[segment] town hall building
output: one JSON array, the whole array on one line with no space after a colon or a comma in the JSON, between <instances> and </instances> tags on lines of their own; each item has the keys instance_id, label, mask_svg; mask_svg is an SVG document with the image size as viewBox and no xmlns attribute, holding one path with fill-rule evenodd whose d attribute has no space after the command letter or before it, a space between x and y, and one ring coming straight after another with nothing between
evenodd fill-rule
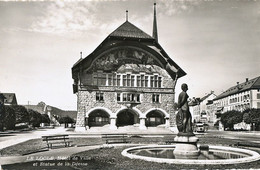
<instances>
[{"instance_id":1,"label":"town hall building","mask_svg":"<svg viewBox=\"0 0 260 170\"><path fill-rule=\"evenodd\" d=\"M91 127L108 125L110 129L115 130L119 127L131 125L138 126L142 131L152 126L164 125L167 127L175 125L175 108L174 110L175 86L178 78L186 75L186 73L171 59L158 42L156 15L156 4L154 4L153 36L149 35L128 21L128 19L107 37L92 53L76 62L72 68L72 77L74 81L73 87L73 91L77 96L77 112L76 131L84 131Z\"/></svg>"}]
</instances>

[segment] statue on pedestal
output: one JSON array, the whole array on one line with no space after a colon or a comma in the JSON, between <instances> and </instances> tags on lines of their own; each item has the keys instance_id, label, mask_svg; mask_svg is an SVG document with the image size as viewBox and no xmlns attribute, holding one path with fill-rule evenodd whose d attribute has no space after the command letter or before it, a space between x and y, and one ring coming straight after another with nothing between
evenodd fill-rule
<instances>
[{"instance_id":1,"label":"statue on pedestal","mask_svg":"<svg viewBox=\"0 0 260 170\"><path fill-rule=\"evenodd\" d=\"M176 115L176 121L179 132L175 138L174 139L175 143L176 141L177 143L174 150L174 154L176 158L180 158L180 159L184 158L188 158L197 159L199 152L197 145L198 139L193 132L192 127L192 118L191 114L189 110L188 99L189 97L187 93L188 88L187 84L182 84L181 88L183 91L179 94L178 101L178 112Z\"/></svg>"},{"instance_id":2,"label":"statue on pedestal","mask_svg":"<svg viewBox=\"0 0 260 170\"><path fill-rule=\"evenodd\" d=\"M184 83L181 87L182 91L179 95L178 100L178 112L176 116L176 121L177 127L179 131L179 134L183 134L182 133L190 135L195 135L193 134L192 125L192 119L191 114L189 110L188 99L189 97L187 93L186 93L188 89L188 85Z\"/></svg>"}]
</instances>

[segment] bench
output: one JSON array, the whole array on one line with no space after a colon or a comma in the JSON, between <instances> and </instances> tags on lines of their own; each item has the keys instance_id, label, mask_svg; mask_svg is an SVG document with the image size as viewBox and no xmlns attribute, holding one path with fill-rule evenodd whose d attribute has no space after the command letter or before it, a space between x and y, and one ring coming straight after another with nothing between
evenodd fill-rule
<instances>
[{"instance_id":1,"label":"bench","mask_svg":"<svg viewBox=\"0 0 260 170\"><path fill-rule=\"evenodd\" d=\"M130 139L127 134L126 134L120 133L122 134L102 134L102 139L104 139L106 143L106 144L115 143L129 143L131 142Z\"/></svg>"},{"instance_id":2,"label":"bench","mask_svg":"<svg viewBox=\"0 0 260 170\"><path fill-rule=\"evenodd\" d=\"M164 144L169 145L177 142L173 140L168 140L164 142L166 143Z\"/></svg>"},{"instance_id":3,"label":"bench","mask_svg":"<svg viewBox=\"0 0 260 170\"><path fill-rule=\"evenodd\" d=\"M45 140L46 142L49 150L50 147L52 150L52 147L54 144L57 145L55 144L60 145L64 145L66 147L72 146L69 144L73 141L69 141L69 137L68 136L70 135L55 135L51 136L42 136L44 142Z\"/></svg>"},{"instance_id":4,"label":"bench","mask_svg":"<svg viewBox=\"0 0 260 170\"><path fill-rule=\"evenodd\" d=\"M240 146L245 147L249 147L260 148L260 143L256 143L246 142L238 142L234 144L234 146L239 147Z\"/></svg>"}]
</instances>

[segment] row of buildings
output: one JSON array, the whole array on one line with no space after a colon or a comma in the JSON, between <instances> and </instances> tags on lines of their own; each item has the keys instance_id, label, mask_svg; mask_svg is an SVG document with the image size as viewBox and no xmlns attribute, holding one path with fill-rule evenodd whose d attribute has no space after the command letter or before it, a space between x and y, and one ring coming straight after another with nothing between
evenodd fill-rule
<instances>
[{"instance_id":1,"label":"row of buildings","mask_svg":"<svg viewBox=\"0 0 260 170\"><path fill-rule=\"evenodd\" d=\"M72 66L73 91L77 96L77 112L76 131L84 131L94 126L100 126L109 125L110 129L114 130L121 126L133 125L137 126L141 129L145 129L150 126L166 125L164 127L174 127L176 110L175 105L175 86L178 79L186 75L185 71L181 67L177 65L161 46L158 41L156 14L156 4L154 4L153 32L151 36L129 22L127 16L125 22L114 31L90 54L83 58L82 57ZM216 120L216 114L222 111L233 109L243 109L249 107L259 107L259 77L234 86L217 97L212 91L203 98L192 98L192 110L195 123L201 121L213 124Z\"/></svg>"},{"instance_id":2,"label":"row of buildings","mask_svg":"<svg viewBox=\"0 0 260 170\"><path fill-rule=\"evenodd\" d=\"M228 111L234 110L238 111L242 111L253 108L260 109L260 76L255 78L251 79L246 78L244 82L241 83L237 82L237 84L229 88L225 91L219 95L215 95L213 91L201 98L193 98L191 104L191 109L193 116L193 122L199 122L206 123L212 125L218 121L221 114ZM242 128L241 126L236 128Z\"/></svg>"}]
</instances>

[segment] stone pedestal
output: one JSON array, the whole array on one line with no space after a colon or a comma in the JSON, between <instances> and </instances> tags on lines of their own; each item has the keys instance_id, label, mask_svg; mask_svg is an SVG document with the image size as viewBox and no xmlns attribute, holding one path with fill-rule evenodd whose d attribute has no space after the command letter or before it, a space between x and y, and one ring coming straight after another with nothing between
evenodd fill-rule
<instances>
[{"instance_id":1,"label":"stone pedestal","mask_svg":"<svg viewBox=\"0 0 260 170\"><path fill-rule=\"evenodd\" d=\"M110 125L109 129L113 130L117 130L116 122L116 118L111 117L110 120Z\"/></svg>"},{"instance_id":2,"label":"stone pedestal","mask_svg":"<svg viewBox=\"0 0 260 170\"><path fill-rule=\"evenodd\" d=\"M185 134L178 134L174 139L175 142L177 142L176 146L174 150L174 156L179 159L196 159L198 157L199 153L199 151L197 147L198 138L193 134L187 134L183 133Z\"/></svg>"}]
</instances>

